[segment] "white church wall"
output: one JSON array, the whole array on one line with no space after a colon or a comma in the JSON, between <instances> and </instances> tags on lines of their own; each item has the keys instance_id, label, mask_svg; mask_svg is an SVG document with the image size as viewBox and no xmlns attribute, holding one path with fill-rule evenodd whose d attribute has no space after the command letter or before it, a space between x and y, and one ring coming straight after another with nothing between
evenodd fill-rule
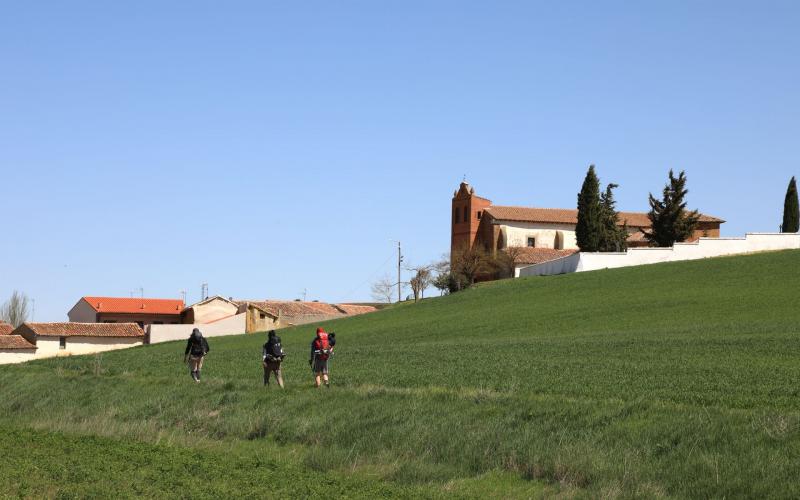
<instances>
[{"instance_id":1,"label":"white church wall","mask_svg":"<svg viewBox=\"0 0 800 500\"><path fill-rule=\"evenodd\" d=\"M506 222L500 225L500 229L503 235L506 247L513 246L527 246L527 241L530 236L536 239L535 246L538 248L555 248L555 242L557 233L563 234L563 249L572 249L577 248L577 244L575 234L575 226L570 224L545 224L518 222Z\"/></svg>"},{"instance_id":2,"label":"white church wall","mask_svg":"<svg viewBox=\"0 0 800 500\"><path fill-rule=\"evenodd\" d=\"M800 249L800 233L749 233L743 238L703 238L691 243L679 243L670 248L633 248L621 253L595 253L583 252L552 261L520 268L517 272L517 276L537 276L587 271L610 268L615 268L675 261L691 260L721 256L790 249Z\"/></svg>"}]
</instances>

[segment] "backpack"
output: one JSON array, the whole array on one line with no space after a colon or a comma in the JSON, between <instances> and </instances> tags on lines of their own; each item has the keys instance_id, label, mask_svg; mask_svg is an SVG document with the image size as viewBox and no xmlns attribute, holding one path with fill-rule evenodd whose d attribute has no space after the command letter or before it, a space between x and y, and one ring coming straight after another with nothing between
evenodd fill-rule
<instances>
[{"instance_id":1,"label":"backpack","mask_svg":"<svg viewBox=\"0 0 800 500\"><path fill-rule=\"evenodd\" d=\"M323 361L329 359L330 342L329 344L328 334L325 332L320 332L317 337L315 341L315 350L320 351L318 355L319 359Z\"/></svg>"},{"instance_id":2,"label":"backpack","mask_svg":"<svg viewBox=\"0 0 800 500\"><path fill-rule=\"evenodd\" d=\"M199 339L197 338L193 338L190 351L192 356L205 356L208 351L208 346L207 342L204 337Z\"/></svg>"},{"instance_id":3,"label":"backpack","mask_svg":"<svg viewBox=\"0 0 800 500\"><path fill-rule=\"evenodd\" d=\"M269 346L267 351L269 355L271 355L277 361L281 361L284 355L284 351L282 349L281 342L280 338L276 336L271 340L273 341L268 343Z\"/></svg>"}]
</instances>

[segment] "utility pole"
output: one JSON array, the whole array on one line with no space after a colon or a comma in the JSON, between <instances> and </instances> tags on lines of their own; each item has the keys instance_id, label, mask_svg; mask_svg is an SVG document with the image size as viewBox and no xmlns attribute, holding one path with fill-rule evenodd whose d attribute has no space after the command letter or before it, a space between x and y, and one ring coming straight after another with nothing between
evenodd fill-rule
<instances>
[{"instance_id":1,"label":"utility pole","mask_svg":"<svg viewBox=\"0 0 800 500\"><path fill-rule=\"evenodd\" d=\"M403 257L401 251L401 243L402 242L398 241L398 281L397 285L398 297L398 302L402 302L401 291L401 265L403 261Z\"/></svg>"}]
</instances>

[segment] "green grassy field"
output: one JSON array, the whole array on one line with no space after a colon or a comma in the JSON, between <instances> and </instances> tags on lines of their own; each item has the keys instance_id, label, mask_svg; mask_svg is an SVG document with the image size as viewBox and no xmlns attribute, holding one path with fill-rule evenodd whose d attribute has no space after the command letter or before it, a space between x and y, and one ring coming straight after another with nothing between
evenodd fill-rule
<instances>
[{"instance_id":1,"label":"green grassy field","mask_svg":"<svg viewBox=\"0 0 800 500\"><path fill-rule=\"evenodd\" d=\"M261 387L260 349L264 334L212 339L201 385L193 383L182 363L184 343L160 344L100 355L46 360L0 368L0 496L253 496L260 495L358 497L537 497L541 496L676 497L799 497L800 490L800 251L764 254L489 283L461 293L323 325L337 331L338 353L332 364L332 389L314 390L306 361L314 325L284 331L286 391Z\"/></svg>"}]
</instances>

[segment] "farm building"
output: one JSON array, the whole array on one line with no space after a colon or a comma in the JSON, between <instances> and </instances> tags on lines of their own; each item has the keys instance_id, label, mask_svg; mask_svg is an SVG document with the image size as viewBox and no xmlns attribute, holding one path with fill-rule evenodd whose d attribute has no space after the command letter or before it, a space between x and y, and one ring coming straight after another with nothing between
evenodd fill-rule
<instances>
[{"instance_id":1,"label":"farm building","mask_svg":"<svg viewBox=\"0 0 800 500\"><path fill-rule=\"evenodd\" d=\"M181 323L186 324L200 324L209 323L236 315L239 311L239 304L232 301L221 296L217 295L206 299L186 307L181 314Z\"/></svg>"},{"instance_id":2,"label":"farm building","mask_svg":"<svg viewBox=\"0 0 800 500\"><path fill-rule=\"evenodd\" d=\"M36 355L36 346L31 343L20 335L16 335L4 333L0 335L0 364L18 363L34 359ZM5 326L12 326L4 324L0 326L4 332L6 330Z\"/></svg>"},{"instance_id":3,"label":"farm building","mask_svg":"<svg viewBox=\"0 0 800 500\"><path fill-rule=\"evenodd\" d=\"M136 323L86 323L62 322L60 323L25 323L14 330L12 334L21 336L36 347L36 358L92 353L126 348L144 344L144 332Z\"/></svg>"},{"instance_id":4,"label":"farm building","mask_svg":"<svg viewBox=\"0 0 800 500\"><path fill-rule=\"evenodd\" d=\"M88 323L137 323L141 329L150 324L181 324L181 314L184 308L183 300L174 299L132 298L106 297L85 296L80 299L68 313L69 322Z\"/></svg>"},{"instance_id":5,"label":"farm building","mask_svg":"<svg viewBox=\"0 0 800 500\"><path fill-rule=\"evenodd\" d=\"M293 301L265 300L263 301L238 301L239 304L247 304L257 307L262 311L277 318L281 327L306 324L377 311L375 307L366 305L334 304L310 301Z\"/></svg>"}]
</instances>

